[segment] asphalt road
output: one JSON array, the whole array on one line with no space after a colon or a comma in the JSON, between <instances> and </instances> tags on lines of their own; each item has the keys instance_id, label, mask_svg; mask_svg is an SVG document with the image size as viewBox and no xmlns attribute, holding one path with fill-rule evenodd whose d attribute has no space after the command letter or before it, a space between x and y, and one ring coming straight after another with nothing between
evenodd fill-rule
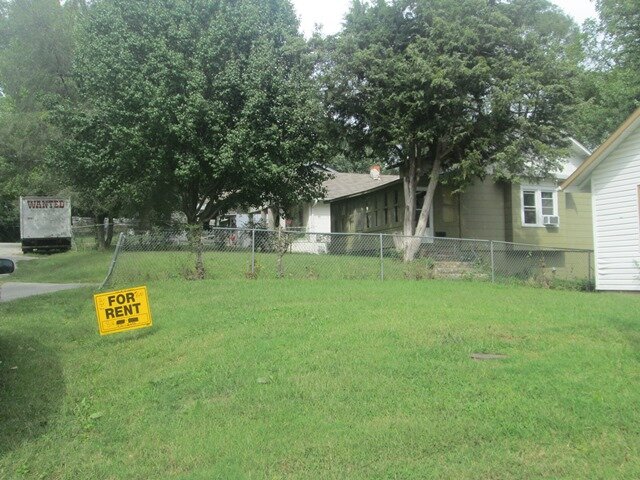
<instances>
[{"instance_id":1,"label":"asphalt road","mask_svg":"<svg viewBox=\"0 0 640 480\"><path fill-rule=\"evenodd\" d=\"M87 284L63 284L41 283L8 282L0 284L0 302L5 302L21 298L67 290L79 288L86 286L92 286Z\"/></svg>"},{"instance_id":2,"label":"asphalt road","mask_svg":"<svg viewBox=\"0 0 640 480\"><path fill-rule=\"evenodd\" d=\"M22 298L65 290L74 289L93 285L85 284L69 284L45 283L10 282L11 275L0 275L0 303ZM8 258L16 262L18 270L20 268L19 263L25 261L38 260L39 256L29 256L22 254L20 243L0 243L0 258Z\"/></svg>"}]
</instances>

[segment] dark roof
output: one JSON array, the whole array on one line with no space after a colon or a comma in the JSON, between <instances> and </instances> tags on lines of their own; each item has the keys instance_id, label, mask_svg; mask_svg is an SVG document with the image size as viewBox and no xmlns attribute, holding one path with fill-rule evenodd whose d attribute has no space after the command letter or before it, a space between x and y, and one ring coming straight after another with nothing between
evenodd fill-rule
<instances>
[{"instance_id":1,"label":"dark roof","mask_svg":"<svg viewBox=\"0 0 640 480\"><path fill-rule=\"evenodd\" d=\"M332 173L330 177L322 183L327 192L324 201L332 201L340 198L347 197L362 193L399 181L400 177L397 175L380 175L378 180L374 180L370 174L350 173L336 173Z\"/></svg>"}]
</instances>

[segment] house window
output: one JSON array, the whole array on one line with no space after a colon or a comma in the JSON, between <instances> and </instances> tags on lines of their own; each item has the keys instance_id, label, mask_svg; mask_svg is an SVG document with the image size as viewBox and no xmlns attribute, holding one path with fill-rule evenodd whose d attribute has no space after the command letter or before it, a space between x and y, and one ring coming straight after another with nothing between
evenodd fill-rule
<instances>
[{"instance_id":1,"label":"house window","mask_svg":"<svg viewBox=\"0 0 640 480\"><path fill-rule=\"evenodd\" d=\"M549 222L545 222L545 217L558 217L558 207L557 192L550 188L528 187L523 187L521 191L521 199L522 211L521 209L522 223L525 226L536 226L541 227L549 224Z\"/></svg>"},{"instance_id":2,"label":"house window","mask_svg":"<svg viewBox=\"0 0 640 480\"><path fill-rule=\"evenodd\" d=\"M398 224L399 218L399 192L396 190L394 193L394 222Z\"/></svg>"}]
</instances>

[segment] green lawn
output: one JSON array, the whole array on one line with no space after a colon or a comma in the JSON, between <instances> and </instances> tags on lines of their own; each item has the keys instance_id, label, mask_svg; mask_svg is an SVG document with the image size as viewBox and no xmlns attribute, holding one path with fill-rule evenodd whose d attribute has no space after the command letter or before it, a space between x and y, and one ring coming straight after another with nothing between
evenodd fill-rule
<instances>
[{"instance_id":1,"label":"green lawn","mask_svg":"<svg viewBox=\"0 0 640 480\"><path fill-rule=\"evenodd\" d=\"M45 255L36 255L36 260L24 260L18 262L16 272L9 277L4 277L5 281L32 282L73 283L102 283L107 273L113 254L112 252L84 251L86 252L70 252Z\"/></svg>"},{"instance_id":2,"label":"green lawn","mask_svg":"<svg viewBox=\"0 0 640 480\"><path fill-rule=\"evenodd\" d=\"M0 304L0 478L104 479L359 478L517 478L640 478L640 296L565 292L484 283L435 281L291 280L211 280L192 282L175 279L148 283L154 322L152 329L99 338L89 289ZM468 356L476 351L508 354L506 361L475 362Z\"/></svg>"},{"instance_id":3,"label":"green lawn","mask_svg":"<svg viewBox=\"0 0 640 480\"><path fill-rule=\"evenodd\" d=\"M99 252L90 250L39 256L37 260L20 262L16 273L10 277L11 281L73 283L77 282L100 283L105 279L114 252ZM379 256L333 255L323 255L287 253L282 260L284 278L293 279L330 280L345 279L350 280L380 280L381 268ZM186 251L123 251L119 256L112 280L114 284L134 284L141 281L151 281L193 278L195 258L193 253ZM252 256L250 251L227 252L207 251L203 256L207 279L238 280L254 277L261 280L278 278L277 254L257 252L255 256L255 275L251 275ZM383 274L386 279L412 279L429 277L429 259L417 259L413 264L407 265L397 258L385 258L383 264ZM469 275L476 273L487 273L473 270Z\"/></svg>"},{"instance_id":4,"label":"green lawn","mask_svg":"<svg viewBox=\"0 0 640 480\"><path fill-rule=\"evenodd\" d=\"M391 254L396 252L386 251L382 263L378 253L363 252L359 255L321 255L297 253L287 253L282 258L281 276L285 279L330 281L341 280L380 280L381 276L386 280L427 280L441 275L437 262L427 257L420 257L408 264ZM82 251L39 256L38 260L20 262L16 274L10 277L12 281L84 283L102 284L112 260L113 252ZM193 253L186 251L124 251L120 252L110 285L128 285L143 282L194 278L195 257ZM206 251L203 256L207 280L242 280L250 278L268 280L279 278L278 254L257 251L253 260L251 251ZM500 262L495 281L531 285L543 284L560 289L586 289L588 285L587 279L579 274L555 275L553 266L542 269L525 265L520 257L513 256L507 261ZM481 258L471 258L462 264L464 269L456 274L463 279L478 281L491 281L490 265ZM513 271L505 275L507 263ZM255 266L252 274L252 259Z\"/></svg>"}]
</instances>

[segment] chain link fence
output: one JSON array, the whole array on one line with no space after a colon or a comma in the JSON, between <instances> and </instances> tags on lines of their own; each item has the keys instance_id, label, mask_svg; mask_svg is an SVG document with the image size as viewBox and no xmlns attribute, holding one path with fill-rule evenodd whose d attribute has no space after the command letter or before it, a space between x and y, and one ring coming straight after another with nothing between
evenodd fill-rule
<instances>
[{"instance_id":1,"label":"chain link fence","mask_svg":"<svg viewBox=\"0 0 640 480\"><path fill-rule=\"evenodd\" d=\"M111 227L106 223L102 225L89 224L83 225L72 225L72 249L76 251L88 251L95 250L100 247L99 236L102 236L105 243L104 248L111 248L115 245L121 233L133 233L134 231L132 224L118 223L114 223Z\"/></svg>"},{"instance_id":2,"label":"chain link fence","mask_svg":"<svg viewBox=\"0 0 640 480\"><path fill-rule=\"evenodd\" d=\"M550 248L504 242L433 237L416 238L385 234L314 233L292 230L278 230L215 228L200 235L181 229L136 233L131 229L119 233L108 281L112 286L140 282L175 278L252 279L284 278L299 279L374 279L387 280L460 279L499 282L520 282L549 287L564 286L587 290L592 286L592 250ZM410 261L403 257L409 245L415 253Z\"/></svg>"}]
</instances>

